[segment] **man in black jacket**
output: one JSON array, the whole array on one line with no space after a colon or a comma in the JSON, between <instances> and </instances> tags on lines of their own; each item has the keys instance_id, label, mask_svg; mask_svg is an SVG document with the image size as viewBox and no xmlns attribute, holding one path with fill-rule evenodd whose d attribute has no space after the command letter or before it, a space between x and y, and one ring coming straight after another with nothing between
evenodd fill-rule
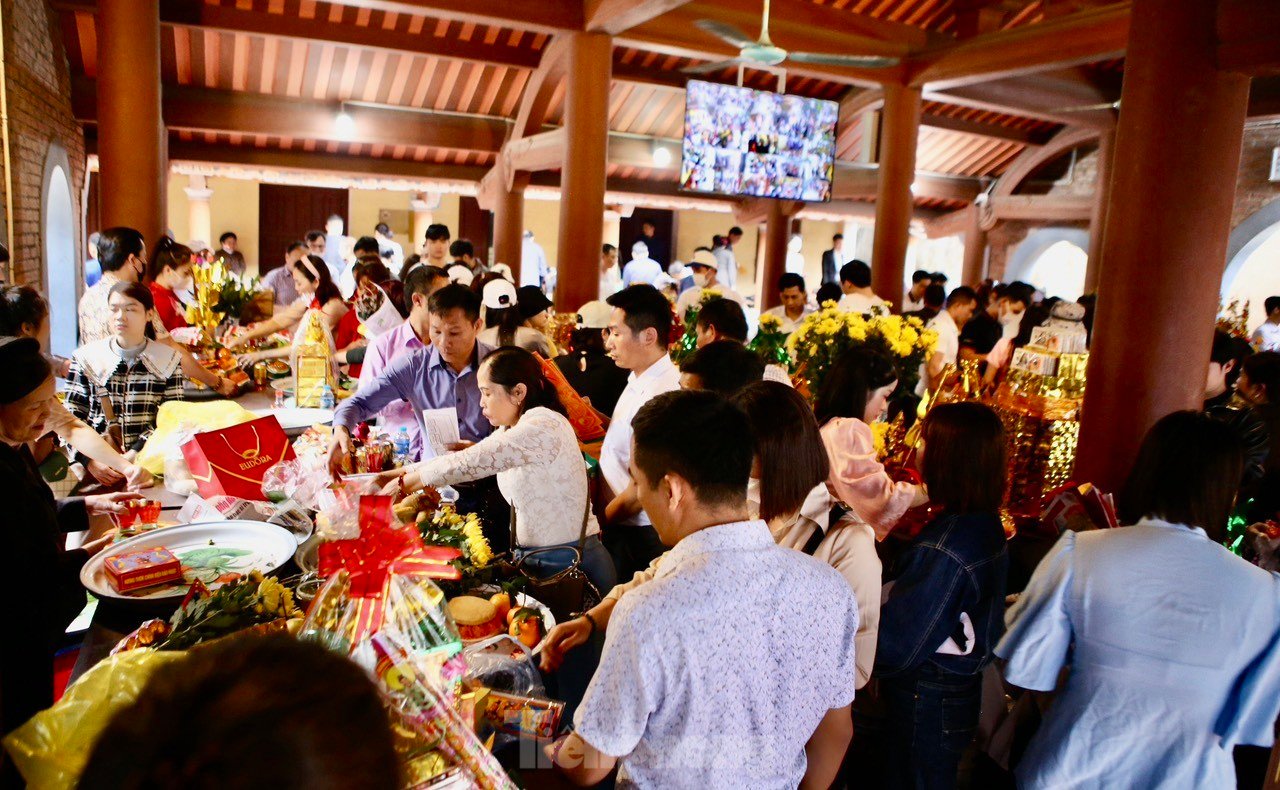
<instances>
[{"instance_id":1,"label":"man in black jacket","mask_svg":"<svg viewBox=\"0 0 1280 790\"><path fill-rule=\"evenodd\" d=\"M824 252L822 256L822 284L833 283L839 284L838 273L844 262L842 249L843 243L843 235L837 232L832 239L832 248Z\"/></svg>"}]
</instances>

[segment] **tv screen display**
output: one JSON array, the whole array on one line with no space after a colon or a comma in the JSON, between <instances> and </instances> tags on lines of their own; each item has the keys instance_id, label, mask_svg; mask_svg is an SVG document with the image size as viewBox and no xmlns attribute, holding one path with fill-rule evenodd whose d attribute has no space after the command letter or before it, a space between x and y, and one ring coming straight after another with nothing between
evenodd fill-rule
<instances>
[{"instance_id":1,"label":"tv screen display","mask_svg":"<svg viewBox=\"0 0 1280 790\"><path fill-rule=\"evenodd\" d=\"M831 199L838 103L703 81L690 81L687 86L686 110L682 151L681 188L693 192L789 199L822 203Z\"/></svg>"}]
</instances>

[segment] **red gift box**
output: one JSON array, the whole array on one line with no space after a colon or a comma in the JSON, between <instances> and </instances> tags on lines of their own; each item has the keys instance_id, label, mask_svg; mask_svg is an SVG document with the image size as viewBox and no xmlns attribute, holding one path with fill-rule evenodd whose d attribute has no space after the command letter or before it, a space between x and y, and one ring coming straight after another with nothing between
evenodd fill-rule
<instances>
[{"instance_id":1,"label":"red gift box","mask_svg":"<svg viewBox=\"0 0 1280 790\"><path fill-rule=\"evenodd\" d=\"M119 592L126 593L150 587L182 580L183 576L179 560L167 549L161 547L130 552L107 558L104 563L104 568L113 586Z\"/></svg>"},{"instance_id":2,"label":"red gift box","mask_svg":"<svg viewBox=\"0 0 1280 790\"><path fill-rule=\"evenodd\" d=\"M291 443L275 417L269 416L219 430L197 434L181 448L201 496L208 498L219 495L226 495L248 500L266 500L261 485L266 471L281 461L293 460L295 456Z\"/></svg>"}]
</instances>

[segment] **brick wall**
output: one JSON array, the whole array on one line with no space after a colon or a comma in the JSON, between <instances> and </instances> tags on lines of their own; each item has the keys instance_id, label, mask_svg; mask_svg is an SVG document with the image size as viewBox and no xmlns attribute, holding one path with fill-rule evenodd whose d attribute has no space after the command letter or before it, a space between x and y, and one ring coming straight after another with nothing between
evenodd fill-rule
<instances>
[{"instance_id":1,"label":"brick wall","mask_svg":"<svg viewBox=\"0 0 1280 790\"><path fill-rule=\"evenodd\" d=\"M1232 217L1233 228L1268 203L1280 198L1280 182L1269 182L1268 178L1273 149L1280 144L1280 121L1248 126L1244 138L1235 204Z\"/></svg>"},{"instance_id":2,"label":"brick wall","mask_svg":"<svg viewBox=\"0 0 1280 790\"><path fill-rule=\"evenodd\" d=\"M14 262L15 280L44 288L41 201L45 168L52 142L60 145L68 155L75 214L79 219L85 166L84 136L72 114L70 100L69 69L63 46L59 20L44 0L0 0L3 8L8 104L13 168ZM83 259L83 240L75 239L79 258ZM0 190L4 189L3 164L0 160ZM0 226L6 220L0 212Z\"/></svg>"}]
</instances>

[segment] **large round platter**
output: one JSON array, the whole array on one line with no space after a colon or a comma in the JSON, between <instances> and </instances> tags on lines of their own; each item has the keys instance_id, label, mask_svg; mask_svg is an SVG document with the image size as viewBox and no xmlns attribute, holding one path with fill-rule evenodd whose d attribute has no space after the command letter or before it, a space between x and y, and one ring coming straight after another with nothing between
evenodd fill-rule
<instances>
[{"instance_id":1,"label":"large round platter","mask_svg":"<svg viewBox=\"0 0 1280 790\"><path fill-rule=\"evenodd\" d=\"M184 597L192 581L199 579L211 589L216 589L227 573L245 575L255 569L268 574L289 562L297 548L297 539L288 531L278 526L257 521L233 520L172 527L145 533L113 545L91 558L81 570L80 581L95 596L124 600L154 600ZM165 547L183 562L184 582L148 588L132 593L119 593L112 586L104 567L106 558L130 552Z\"/></svg>"}]
</instances>

